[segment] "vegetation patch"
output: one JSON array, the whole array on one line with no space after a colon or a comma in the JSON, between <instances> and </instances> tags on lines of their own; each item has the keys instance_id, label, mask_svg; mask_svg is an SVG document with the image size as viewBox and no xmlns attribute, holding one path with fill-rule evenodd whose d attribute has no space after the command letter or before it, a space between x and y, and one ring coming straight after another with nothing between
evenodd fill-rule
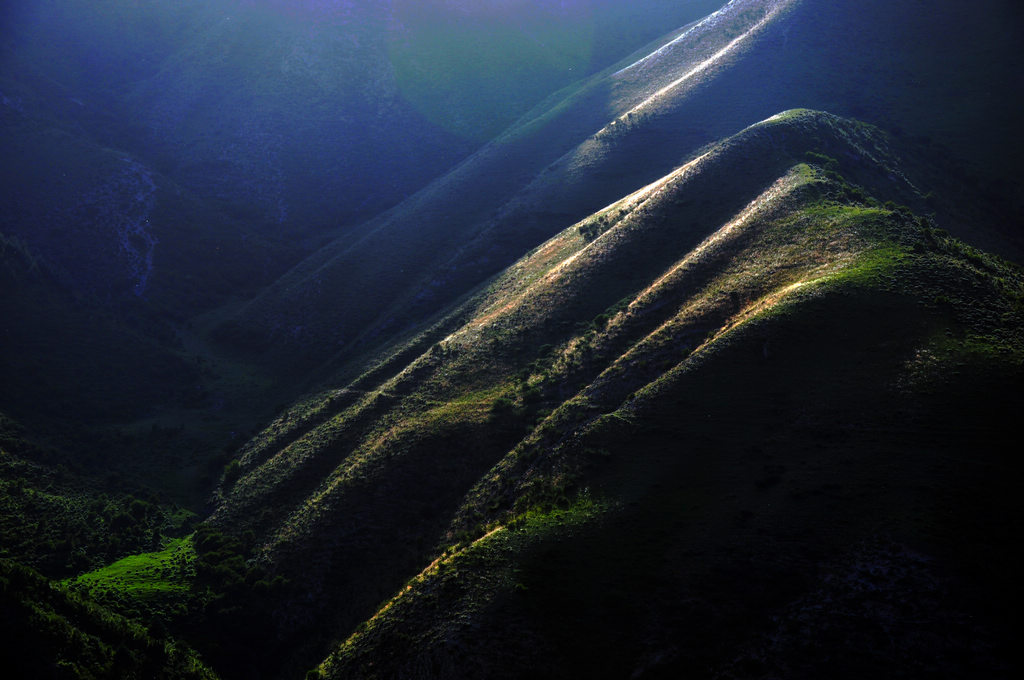
<instances>
[{"instance_id":1,"label":"vegetation patch","mask_svg":"<svg viewBox=\"0 0 1024 680\"><path fill-rule=\"evenodd\" d=\"M177 539L169 539L160 551L129 556L100 569L82 575L68 581L68 585L98 594L117 592L134 599L144 600L164 598L171 602L191 589L195 573L196 553L190 537Z\"/></svg>"},{"instance_id":2,"label":"vegetation patch","mask_svg":"<svg viewBox=\"0 0 1024 680\"><path fill-rule=\"evenodd\" d=\"M201 662L197 654L183 643L167 637L165 630L145 627L98 605L82 594L50 582L31 569L7 560L0 559L0 625L5 642L0 648L0 658L6 673L14 677L62 678L120 678L135 677L215 680L217 676Z\"/></svg>"}]
</instances>

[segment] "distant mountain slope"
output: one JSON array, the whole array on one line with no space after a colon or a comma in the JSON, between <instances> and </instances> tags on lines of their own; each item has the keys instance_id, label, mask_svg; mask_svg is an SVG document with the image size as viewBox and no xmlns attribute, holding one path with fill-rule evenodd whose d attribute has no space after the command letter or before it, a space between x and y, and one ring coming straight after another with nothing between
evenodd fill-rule
<instances>
[{"instance_id":1,"label":"distant mountain slope","mask_svg":"<svg viewBox=\"0 0 1024 680\"><path fill-rule=\"evenodd\" d=\"M276 609L277 653L308 662L332 635L351 630L391 593L402 592L331 657L322 669L331 677L527 677L543 670L619 677L646 663L682 670L690 663L725 663L753 642L763 617L811 593L816 564L832 559L847 570L860 541L892 540L941 559L936 574L980 568L980 562L949 558L963 544L979 555L997 552L1002 533L983 528L989 513L1012 512L998 478L1014 469L999 449L974 453L970 437L984 426L1007 434L1005 417L1019 400L992 403L1021 377L1022 281L1019 269L957 242L894 201L917 202L921 191L906 180L885 136L870 126L807 110L772 117L713 147L681 168L560 233L502 274L424 337L444 336L421 353L417 339L356 381L292 408L244 448L211 523L250 542L265 565L294 584ZM714 630L751 614L750 637L703 650L682 639L704 625L687 606L717 607L690 591L708 583L717 597L727 585L710 579L717 568L747 581L706 623ZM948 528L932 519L951 498L977 503ZM793 580L764 602L751 597L784 576L791 563ZM607 579L612 612L603 618L599 589ZM925 642L906 664L921 664L933 646ZM990 482L997 484L983 501L970 491ZM507 625L516 641L495 642ZM781 541L796 551L790 562L778 547ZM612 631L631 631L614 645ZM819 521L834 512L838 525Z\"/></svg>"},{"instance_id":2,"label":"distant mountain slope","mask_svg":"<svg viewBox=\"0 0 1024 680\"><path fill-rule=\"evenodd\" d=\"M392 205L480 146L491 126L502 128L551 91L611 63L669 26L701 16L721 4L714 0L646 0L629 4L636 21L622 22L623 4L606 0L562 5L545 3L510 8L507 3L234 0L196 1L40 2L13 0L0 13L0 236L14 241L47 275L0 291L12 327L0 334L0 374L8 379L0 403L23 416L89 411L126 423L144 415L177 429L200 417L218 420L224 430L212 439L250 428L246 416L225 415L234 408L254 415L294 394L267 396L248 367L230 366L235 355L212 357L207 343L193 337L204 312L250 299L325 241ZM447 39L488 36L486 43L428 44L448 22ZM464 110L466 92L492 91L491 106ZM243 374L226 392L210 385L213 374ZM488 63L465 59L467 49L492 55ZM563 55L563 40L576 46Z\"/></svg>"},{"instance_id":3,"label":"distant mountain slope","mask_svg":"<svg viewBox=\"0 0 1024 680\"><path fill-rule=\"evenodd\" d=\"M81 186L80 167L105 168L104 157L124 156L165 190L171 186L188 198L157 196L163 210L152 219L161 272L217 281L217 269L243 269L250 282L277 275L327 238L389 207L451 167L549 93L620 58L658 34L662 27L695 19L721 5L721 0L643 1L631 3L631 22L624 22L622 3L602 0L553 7L547 3L431 2L216 0L208 2L35 2L15 0L5 5L0 34L0 115L17 110L20 119L0 132L7 169L29 169L29 177L8 186L27 204L42 203L52 227L73 232L71 211L88 212L95 186ZM23 227L41 216L17 211L12 219ZM214 248L205 232L216 231L231 245ZM235 294L250 296L243 280L234 281ZM228 262L204 262L216 251ZM187 268L189 256L208 266Z\"/></svg>"},{"instance_id":4,"label":"distant mountain slope","mask_svg":"<svg viewBox=\"0 0 1024 680\"><path fill-rule=\"evenodd\" d=\"M158 403L163 393L186 390L201 378L199 369L186 361L167 338L161 338L163 323L143 317L130 324L113 314L97 315L88 292L72 292L62 285L58 274L37 259L25 242L0 234L0 284L5 292L0 298L0 308L4 321L0 336L0 376L4 385L0 406L33 417L62 415L65 420L106 418L113 410L122 418L137 417L147 404Z\"/></svg>"},{"instance_id":5,"label":"distant mountain slope","mask_svg":"<svg viewBox=\"0 0 1024 680\"><path fill-rule=\"evenodd\" d=\"M0 410L21 421L31 438L53 449L43 464L68 466L55 477L118 480L120 492L144 486L166 492L179 503L201 505L212 487L211 472L219 476L225 444L243 427L254 427L263 410L260 375L225 362L210 361L199 354L203 348L186 347L176 329L181 321L170 318L129 291L106 299L95 290L68 284L69 271L51 265L24 240L0 231ZM61 498L63 492L50 487L47 502L26 513L14 510L23 503L6 504L0 524L21 527L13 532L36 544L35 557L62 564L74 547L46 545L51 527L66 529L65 522L86 521L88 516L72 518L88 504L75 501L73 513ZM69 257L102 260L105 242L97 238L92 254L82 246L67 249ZM47 528L39 528L33 515L51 503L63 510L47 514ZM106 538L88 546L91 560L106 553ZM19 476L4 464L0 473L3 482L12 482ZM104 532L102 526L92 526L78 537Z\"/></svg>"},{"instance_id":6,"label":"distant mountain slope","mask_svg":"<svg viewBox=\"0 0 1024 680\"><path fill-rule=\"evenodd\" d=\"M101 300L109 307L143 302L179 321L214 306L232 295L255 293L262 282L275 278L283 269L261 260L276 241L261 236L257 225L249 225L213 206L161 173L138 156L107 146L82 130L73 113L53 111L70 92L54 85L53 91L14 91L0 83L10 96L8 104L0 108L0 149L5 161L0 168L4 189L0 194L0 232L20 239L57 277L66 289ZM278 245L282 260L298 259L302 248ZM109 114L83 113L82 117L97 116L112 125Z\"/></svg>"},{"instance_id":7,"label":"distant mountain slope","mask_svg":"<svg viewBox=\"0 0 1024 680\"><path fill-rule=\"evenodd\" d=\"M1011 35L1019 14L1006 3L988 3L984 12L953 2L933 3L925 13L905 3L802 0L736 0L694 26L617 65L550 98L446 176L362 228L357 237L336 242L310 257L223 324L216 336L234 348L267 354L269 362L314 365L332 358L342 368L374 346L412 329L550 235L641 185L660 177L711 141L788 107L810 106L863 117L919 135L933 135L1000 177L1003 157L1020 157L1022 146L1006 113L1014 109L997 94L970 97L971 108L947 96L951 81L968 93L982 87L1005 92L997 83L1022 59ZM960 235L1005 252L1020 252L1020 231L1005 218L972 216L942 225ZM964 184L950 168L929 178L939 198L954 193L936 181L959 187ZM926 60L937 40L950 45L949 63L939 67ZM988 234L979 221L1003 225L1005 234ZM886 55L887 68L879 70L879 55Z\"/></svg>"}]
</instances>

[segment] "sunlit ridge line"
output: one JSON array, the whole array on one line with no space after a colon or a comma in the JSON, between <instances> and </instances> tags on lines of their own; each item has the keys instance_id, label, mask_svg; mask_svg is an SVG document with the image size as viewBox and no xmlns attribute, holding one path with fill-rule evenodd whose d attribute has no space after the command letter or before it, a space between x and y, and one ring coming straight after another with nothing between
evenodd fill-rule
<instances>
[{"instance_id":1,"label":"sunlit ridge line","mask_svg":"<svg viewBox=\"0 0 1024 680\"><path fill-rule=\"evenodd\" d=\"M640 66L652 60L678 43L688 37L697 30L704 28L709 24L714 23L721 14L730 10L735 3L735 0L733 0L709 15L697 22L678 36L651 53L615 72L612 77L618 76L630 70Z\"/></svg>"},{"instance_id":2,"label":"sunlit ridge line","mask_svg":"<svg viewBox=\"0 0 1024 680\"><path fill-rule=\"evenodd\" d=\"M366 621L366 626L354 632L338 646L339 651L354 646L356 640L365 635L364 631L381 619L392 608L406 599L415 586L425 582L429 577L438 572L439 566L445 561L449 561L471 549L475 548L493 536L507 529L503 526L499 525L478 538L468 545L449 553L447 550L436 558L411 579ZM333 658L333 654L327 657L317 668L321 669L328 667Z\"/></svg>"},{"instance_id":3,"label":"sunlit ridge line","mask_svg":"<svg viewBox=\"0 0 1024 680\"><path fill-rule=\"evenodd\" d=\"M683 175L707 156L710 152L696 158L661 178L632 193L624 199L609 205L605 210L613 209L617 205L627 205L629 212L626 217L633 214L662 189L669 184ZM601 243L605 234L616 231L616 227L624 221L625 217L616 223L614 227L606 231L572 255L554 267L539 280L554 280L558 274L582 254L588 250L596 244Z\"/></svg>"},{"instance_id":4,"label":"sunlit ridge line","mask_svg":"<svg viewBox=\"0 0 1024 680\"><path fill-rule=\"evenodd\" d=\"M487 326L500 316L519 305L541 287L557 280L564 271L584 253L604 242L606 235L615 231L628 215L620 220L612 227L554 266L538 279L528 285L504 304L495 304L485 309L465 327L454 332L445 338L445 342L453 340L458 336L467 334L472 330L478 330ZM596 215L613 210L618 206L627 207L629 215L633 214L662 189L669 184L682 176L711 153L707 152L676 169L667 175L633 192L626 197L610 204L603 209L580 221L544 244L540 248L554 240L564 239L566 234Z\"/></svg>"},{"instance_id":5,"label":"sunlit ridge line","mask_svg":"<svg viewBox=\"0 0 1024 680\"><path fill-rule=\"evenodd\" d=\"M683 259L672 266L641 292L629 306L639 305L677 273L687 267L698 262L713 248L724 241L730 234L770 208L777 203L780 197L788 194L797 186L792 178L788 176L779 179L770 187L746 206L732 219L706 238L689 252Z\"/></svg>"},{"instance_id":6,"label":"sunlit ridge line","mask_svg":"<svg viewBox=\"0 0 1024 680\"><path fill-rule=\"evenodd\" d=\"M612 124L626 120L629 115L637 113L668 92L692 77L708 69L730 52L740 43L744 41L772 20L779 11L778 6L741 35L735 38L718 51L692 68L683 75L657 91L632 108L617 117Z\"/></svg>"},{"instance_id":7,"label":"sunlit ridge line","mask_svg":"<svg viewBox=\"0 0 1024 680\"><path fill-rule=\"evenodd\" d=\"M774 16L770 14L758 22L747 31L731 41L727 45L707 59L701 62L681 77L660 89L636 106L631 109L626 113L635 113L642 109L682 83L709 68L734 49L736 45L742 42L768 22Z\"/></svg>"}]
</instances>

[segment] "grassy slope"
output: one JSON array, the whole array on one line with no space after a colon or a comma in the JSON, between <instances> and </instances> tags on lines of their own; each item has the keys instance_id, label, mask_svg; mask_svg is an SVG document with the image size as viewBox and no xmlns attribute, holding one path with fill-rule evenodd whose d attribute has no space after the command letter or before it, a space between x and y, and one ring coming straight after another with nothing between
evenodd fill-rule
<instances>
[{"instance_id":1,"label":"grassy slope","mask_svg":"<svg viewBox=\"0 0 1024 680\"><path fill-rule=\"evenodd\" d=\"M427 334L444 338L435 344L416 342L344 389L328 392L292 409L242 449L238 471L211 521L235 533L253 529L272 568L293 577L302 593L281 604L283 631L301 630L312 616L323 638L302 634L296 659L308 659L333 633L350 629L450 543L468 539L548 504L570 502L579 489L601 483L601 507L628 507L654 478L679 473L666 447L685 435L663 432L679 415L660 416L649 407L632 414L633 404L661 401L633 395L677 385L682 374L703 381L697 408L701 451L712 451L723 436L731 455L744 456L759 445L760 428L788 427L819 404L881 394L895 381L908 384L892 398L913 401L946 366L974 355L981 364L1019 370L1018 350L1020 277L1017 271L940 235L924 220L868 195L914 203L921 195L905 179L884 135L867 126L804 110L776 116L712 148L697 160L547 241ZM834 329L817 344L831 349L806 365L777 362L804 376L798 390L777 373L747 392L737 385L726 348L743 345L745 361L783 353L777 345L819 317ZM648 422L656 433L649 465L596 474L587 470L599 460L628 461L629 453L616 453L615 422ZM895 335L900 343L879 353L884 360L848 377L858 391L818 381L833 372L841 348L869 357ZM770 406L768 414L752 415L747 435L718 424L736 400L745 408ZM355 638L339 667L387 655ZM975 319L953 323L947 305L962 311L973 297L984 302ZM847 314L872 332L844 338L834 328ZM769 488L777 474L766 459L751 472ZM403 615L378 619L398 630L423 620ZM934 363L917 373L910 369L911 348ZM806 432L798 427L778 439L806 447ZM423 634L423 654L432 655L431 635ZM752 330L777 326L779 338ZM444 627L452 612L433 610ZM890 292L894 279L913 288ZM527 628L534 615L516 611ZM836 424L822 420L818 431L827 432ZM846 291L863 290L853 305ZM716 496L718 486L693 491ZM912 441L921 428L901 434Z\"/></svg>"},{"instance_id":2,"label":"grassy slope","mask_svg":"<svg viewBox=\"0 0 1024 680\"><path fill-rule=\"evenodd\" d=\"M649 272L667 270L715 229L746 209L794 162L812 149L855 155L860 160L847 162L852 175L876 180L889 174L893 160L881 146L885 138L865 127L810 112L796 112L790 117L771 120L729 140L704 158L595 215L583 224L610 230L591 243L574 227L540 247L451 316L461 328L425 353L363 377L344 390L328 393L294 409L247 446L241 459L243 471L263 464L259 476L244 476L236 485L228 509L251 519L247 498L270 514L281 504L260 497L260 489L278 490L280 480L302 475L307 453L321 454L335 440L353 441L352 427L369 424L404 400L423 414L431 413L441 420L453 403L451 391L464 392L458 403L491 403L505 390L518 389L512 374L538 357L540 347L575 336L580 321L589 329L592 319L629 294L635 295L649 283ZM913 188L905 185L901 191L913 198ZM684 194L685 198L667 199L666 194ZM548 354L541 363L556 360Z\"/></svg>"},{"instance_id":3,"label":"grassy slope","mask_svg":"<svg viewBox=\"0 0 1024 680\"><path fill-rule=\"evenodd\" d=\"M301 264L228 321L217 334L235 346L271 352L274 362L314 363L334 356L326 371L348 373L364 362L366 350L407 333L533 246L640 185L657 179L705 144L785 108L805 106L865 116L891 126L956 142L956 154L990 164L980 172L1004 173L992 164L990 126L975 119L988 114L1009 139L1014 128L1000 117L1006 105L981 101L981 115L943 104L949 76L969 87L1011 71L1016 54L1000 27L1010 20L1003 4L959 22L962 6L945 2L926 17L899 3L829 3L807 0L792 3L737 2L646 59L640 55L553 96L472 157L391 212L366 225L359 239L332 244ZM957 215L952 199L939 209L947 228L975 243L1020 252L1013 222L979 207L972 216ZM979 180L954 167L931 173L919 167L939 203ZM922 68L930 47L940 40L985 45L980 54L964 49L951 59L951 72ZM894 71L879 74L874 61L878 53L891 54ZM947 35L950 25L964 25L968 33L960 37ZM946 134L953 128L977 130L976 137ZM903 29L921 37L911 44L899 37ZM390 262L386 271L375 266L378 261ZM958 201L978 206L987 201Z\"/></svg>"},{"instance_id":4,"label":"grassy slope","mask_svg":"<svg viewBox=\"0 0 1024 680\"><path fill-rule=\"evenodd\" d=\"M937 677L1007 673L1013 659L1003 601L1020 602L1014 564L1003 552L1022 520L1013 498L1019 467L1007 447L1018 399L1010 395L1022 372L1022 279L1019 269L937 234L909 213L866 202L806 166L797 166L765 195L754 212L727 226L653 283L589 339L590 353L613 356L607 367L482 478L451 526L455 536L485 537L447 550L329 657L320 670L326 677L465 677L558 677L570 672L591 677L675 677L698 669L715 677L858 676L868 673ZM671 304L665 321L622 353L621 336L645 327L645 316ZM565 380L566 350L542 380L553 388Z\"/></svg>"},{"instance_id":5,"label":"grassy slope","mask_svg":"<svg viewBox=\"0 0 1024 680\"><path fill-rule=\"evenodd\" d=\"M240 541L201 524L185 538L165 540L160 551L129 556L106 566L64 581L60 584L70 592L98 603L134 621L148 622L149 628L192 645L201 651L206 661L226 677L279 677L289 669L272 652L277 642L267 635L267 623L275 619L274 603L280 600L280 591L287 584L280 578L274 578L245 558L245 547Z\"/></svg>"},{"instance_id":6,"label":"grassy slope","mask_svg":"<svg viewBox=\"0 0 1024 680\"><path fill-rule=\"evenodd\" d=\"M212 679L218 677L199 660L194 651L183 645L100 607L86 598L50 582L32 570L7 560L0 560L0 597L4 612L0 625L5 642L0 653L5 673L12 677L83 679L110 677L181 678Z\"/></svg>"},{"instance_id":7,"label":"grassy slope","mask_svg":"<svg viewBox=\"0 0 1024 680\"><path fill-rule=\"evenodd\" d=\"M100 588L115 589L127 597L139 600L160 599L175 599L185 595L190 588L189 567L195 556L190 541L186 539L176 539L171 541L160 551L129 556L99 569L86 573L74 579L74 583L87 590Z\"/></svg>"},{"instance_id":8,"label":"grassy slope","mask_svg":"<svg viewBox=\"0 0 1024 680\"><path fill-rule=\"evenodd\" d=\"M85 460L55 446L52 437L42 444L21 424L0 412L0 556L37 570L48 578L65 578L155 547L167 536L182 536L196 520L195 514L139 485L137 481L112 472L100 477L91 467L104 464L103 459L92 458ZM124 442L106 441L106 446L115 447Z\"/></svg>"}]
</instances>

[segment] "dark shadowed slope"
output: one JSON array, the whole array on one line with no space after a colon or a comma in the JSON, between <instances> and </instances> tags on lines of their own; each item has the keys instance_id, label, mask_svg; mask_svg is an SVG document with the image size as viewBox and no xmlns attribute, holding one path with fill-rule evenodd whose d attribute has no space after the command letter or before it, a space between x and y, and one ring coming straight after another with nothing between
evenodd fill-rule
<instances>
[{"instance_id":1,"label":"dark shadowed slope","mask_svg":"<svg viewBox=\"0 0 1024 680\"><path fill-rule=\"evenodd\" d=\"M924 13L904 3L801 0L745 0L733 2L682 34L665 37L657 50L634 57L551 98L457 168L392 211L363 226L360 238L336 242L308 259L232 317L216 332L219 338L237 348L268 354L274 362L315 365L334 356L342 369L354 358L420 323L550 235L626 193L665 174L711 140L791 106L811 106L859 116L938 138L998 177L1004 159L1020 157L1020 141L1008 113L1011 94L971 99L978 107L962 107L948 102L947 84L1006 92L1000 85L1021 60L1013 38L1017 14L1004 3L991 3L990 12L978 12L953 2L936 3ZM1019 252L1019 235L1009 219L973 217L943 225L960 235L1010 253ZM929 66L928 55L940 40L954 53L942 64ZM978 180L950 167L941 181L955 187ZM1011 237L988 234L979 222L999 223ZM888 68L879 73L878 54L888 55ZM939 198L951 194L946 187L934 187Z\"/></svg>"},{"instance_id":2,"label":"dark shadowed slope","mask_svg":"<svg viewBox=\"0 0 1024 680\"><path fill-rule=\"evenodd\" d=\"M647 192L633 212L575 254L568 231L512 270L517 280L560 249L532 286L510 300L504 297L443 344L437 372L450 377L460 359L491 338L487 356L528 361L530 342L550 341L490 412L496 422L532 421L531 402L542 408L540 423L468 492L430 562L320 666L324 677L681 677L921 677L1010 676L1016 661L1009 614L1019 605L1018 562L1004 551L1022 525L1015 487L1021 464L1013 452L1013 413L1021 407L1023 282L1020 270L942 235L904 208L883 208L855 187L819 166L795 163L756 198L673 265L652 267L646 287L624 281L668 246L658 232L687 233L686 200L711 156ZM370 453L349 460L298 517L348 527L351 507L330 501L357 493L361 475L373 470ZM556 303L568 297L610 303L587 329L558 332ZM422 448L397 449L378 442L381 467L399 468ZM433 450L437 467L471 459L474 454L436 442ZM769 121L760 134L783 132Z\"/></svg>"},{"instance_id":3,"label":"dark shadowed slope","mask_svg":"<svg viewBox=\"0 0 1024 680\"><path fill-rule=\"evenodd\" d=\"M280 663L308 663L330 638L347 633L422 569L406 591L343 646L324 668L340 677L422 671L424 676L528 676L541 666L556 674L581 666L591 674L625 675L644 659L725 664L741 647L701 648L678 640L704 625L694 607L716 607L694 595L719 569L747 582L707 622L716 637L735 626L751 646L767 616L812 593L819 563L852 559L859 541L892 540L944 560L965 544L979 551L998 549L999 531L963 538L991 512L1009 510L1001 486L949 528L933 521L938 507L971 491L960 482L994 483L1012 468L999 449L974 452L969 437L984 425L1005 432L1004 411L968 405L976 394L995 393L1020 378L1021 278L1018 269L955 241L900 204L921 200L883 134L869 126L810 111L791 111L761 122L549 240L492 282L439 326L446 336L417 357L417 341L345 388L326 392L291 409L244 448L211 523L246 540L268 569L290 579L263 643L276 638ZM792 566L792 581L765 602L752 597L786 572ZM935 568L951 577L980 564L953 560ZM570 541L564 558L547 560L550 541ZM507 648L490 637L507 624L517 632ZM962 419L956 428L933 429L953 412ZM908 651L914 665L926 656L931 643ZM636 551L636 580L620 575ZM574 525L593 538L573 548ZM611 601L592 600L607 579ZM717 596L728 586L719 580L706 586ZM818 520L839 511L836 527ZM608 636L633 630L616 646Z\"/></svg>"},{"instance_id":4,"label":"dark shadowed slope","mask_svg":"<svg viewBox=\"0 0 1024 680\"><path fill-rule=\"evenodd\" d=\"M203 664L194 651L107 610L50 582L32 570L5 559L0 559L0 602L3 614L0 618L0 631L5 641L0 651L0 660L8 677L51 679L118 677L140 677L191 680L215 680L216 674Z\"/></svg>"}]
</instances>

